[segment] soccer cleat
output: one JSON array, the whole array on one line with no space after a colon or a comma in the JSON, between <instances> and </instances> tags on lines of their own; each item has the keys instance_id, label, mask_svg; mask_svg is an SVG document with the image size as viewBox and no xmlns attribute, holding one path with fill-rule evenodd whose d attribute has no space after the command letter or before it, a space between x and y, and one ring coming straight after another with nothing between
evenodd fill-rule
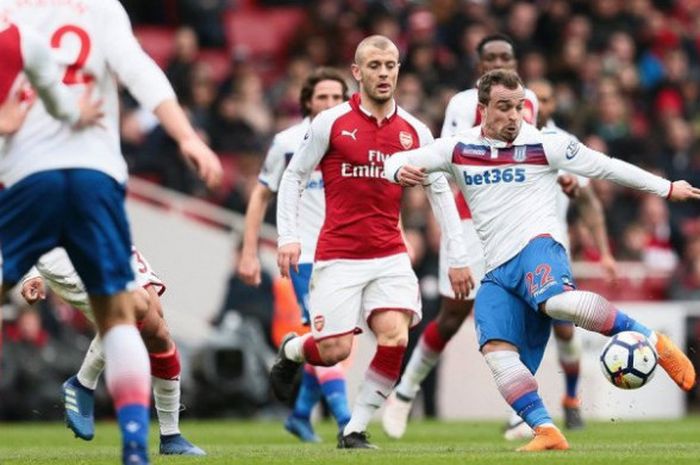
<instances>
[{"instance_id":1,"label":"soccer cleat","mask_svg":"<svg viewBox=\"0 0 700 465\"><path fill-rule=\"evenodd\" d=\"M303 442L316 443L320 443L321 439L316 435L309 420L296 417L291 415L285 420L284 425L285 429L292 434L297 437Z\"/></svg>"},{"instance_id":2,"label":"soccer cleat","mask_svg":"<svg viewBox=\"0 0 700 465\"><path fill-rule=\"evenodd\" d=\"M665 335L657 332L657 337L656 350L659 358L658 363L681 389L688 391L695 385L696 379L696 374L692 363L684 353Z\"/></svg>"},{"instance_id":3,"label":"soccer cleat","mask_svg":"<svg viewBox=\"0 0 700 465\"><path fill-rule=\"evenodd\" d=\"M565 450L569 449L569 445L566 439L556 426L553 425L549 426L539 426L534 428L534 438L527 444L517 449L518 452L533 452L549 450Z\"/></svg>"},{"instance_id":4,"label":"soccer cleat","mask_svg":"<svg viewBox=\"0 0 700 465\"><path fill-rule=\"evenodd\" d=\"M387 400L384 412L382 418L382 426L385 433L391 438L396 439L400 439L405 433L409 416L411 411L413 400L400 395L394 389Z\"/></svg>"},{"instance_id":5,"label":"soccer cleat","mask_svg":"<svg viewBox=\"0 0 700 465\"><path fill-rule=\"evenodd\" d=\"M94 391L82 386L75 375L63 382L62 389L64 398L65 418L66 424L69 429L74 432L75 436L84 440L89 441L93 439L95 430L94 425Z\"/></svg>"},{"instance_id":6,"label":"soccer cleat","mask_svg":"<svg viewBox=\"0 0 700 465\"><path fill-rule=\"evenodd\" d=\"M149 465L150 463L146 449L145 445L141 445L134 442L129 442L123 446L122 453L122 465Z\"/></svg>"},{"instance_id":7,"label":"soccer cleat","mask_svg":"<svg viewBox=\"0 0 700 465\"><path fill-rule=\"evenodd\" d=\"M160 435L160 447L159 451L161 455L173 455L196 456L205 456L206 454L202 449L192 444L180 434L166 435Z\"/></svg>"},{"instance_id":8,"label":"soccer cleat","mask_svg":"<svg viewBox=\"0 0 700 465\"><path fill-rule=\"evenodd\" d=\"M353 432L345 436L342 431L338 433L338 440L337 449L379 449L376 445L371 444L368 440L368 436L366 432Z\"/></svg>"},{"instance_id":9,"label":"soccer cleat","mask_svg":"<svg viewBox=\"0 0 700 465\"><path fill-rule=\"evenodd\" d=\"M512 421L507 424L504 430L504 439L511 441L519 440L532 439L534 435L533 431L527 423L519 417L517 417L517 421Z\"/></svg>"},{"instance_id":10,"label":"soccer cleat","mask_svg":"<svg viewBox=\"0 0 700 465\"><path fill-rule=\"evenodd\" d=\"M274 364L271 369L270 376L270 382L273 392L278 399L283 402L288 402L293 396L294 390L294 382L298 372L303 364L289 359L286 357L284 349L287 343L298 335L295 333L289 333L284 338L280 346L277 357Z\"/></svg>"},{"instance_id":11,"label":"soccer cleat","mask_svg":"<svg viewBox=\"0 0 700 465\"><path fill-rule=\"evenodd\" d=\"M564 411L565 428L572 430L581 429L585 426L580 409L580 399L573 397L565 396L562 402L562 406Z\"/></svg>"}]
</instances>

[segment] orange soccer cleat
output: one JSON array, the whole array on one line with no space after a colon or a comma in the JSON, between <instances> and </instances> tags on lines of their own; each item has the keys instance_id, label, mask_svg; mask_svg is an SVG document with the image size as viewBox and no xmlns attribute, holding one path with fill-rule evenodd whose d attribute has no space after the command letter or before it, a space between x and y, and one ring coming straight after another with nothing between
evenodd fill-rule
<instances>
[{"instance_id":1,"label":"orange soccer cleat","mask_svg":"<svg viewBox=\"0 0 700 465\"><path fill-rule=\"evenodd\" d=\"M569 449L568 441L557 427L553 425L535 427L534 430L535 436L529 443L517 449L518 452L535 452L549 450L565 450Z\"/></svg>"},{"instance_id":2,"label":"orange soccer cleat","mask_svg":"<svg viewBox=\"0 0 700 465\"><path fill-rule=\"evenodd\" d=\"M660 333L656 333L658 338L656 345L656 350L659 358L658 363L681 389L688 391L695 385L696 379L696 374L692 363L684 353L665 335Z\"/></svg>"}]
</instances>

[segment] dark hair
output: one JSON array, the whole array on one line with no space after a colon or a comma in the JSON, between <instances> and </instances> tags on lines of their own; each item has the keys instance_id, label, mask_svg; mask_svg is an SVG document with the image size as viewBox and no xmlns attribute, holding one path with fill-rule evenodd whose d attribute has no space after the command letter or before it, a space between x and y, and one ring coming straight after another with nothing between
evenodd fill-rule
<instances>
[{"instance_id":1,"label":"dark hair","mask_svg":"<svg viewBox=\"0 0 700 465\"><path fill-rule=\"evenodd\" d=\"M522 81L516 72L510 70L498 69L487 72L479 79L478 88L478 97L479 103L486 105L489 103L491 90L493 86L500 85L512 90L517 89L519 86L524 88Z\"/></svg>"},{"instance_id":2,"label":"dark hair","mask_svg":"<svg viewBox=\"0 0 700 465\"><path fill-rule=\"evenodd\" d=\"M500 33L494 33L496 34L491 34L484 37L478 44L476 48L479 56L483 54L484 48L487 44L491 42L502 41L507 42L515 51L515 45L512 39L508 35Z\"/></svg>"},{"instance_id":3,"label":"dark hair","mask_svg":"<svg viewBox=\"0 0 700 465\"><path fill-rule=\"evenodd\" d=\"M342 74L337 69L325 67L320 67L315 70L308 76L304 82L300 92L300 102L302 114L305 116L309 116L309 111L306 105L312 100L316 85L320 82L326 80L331 80L339 82L342 87L343 99L348 100L348 86Z\"/></svg>"}]
</instances>

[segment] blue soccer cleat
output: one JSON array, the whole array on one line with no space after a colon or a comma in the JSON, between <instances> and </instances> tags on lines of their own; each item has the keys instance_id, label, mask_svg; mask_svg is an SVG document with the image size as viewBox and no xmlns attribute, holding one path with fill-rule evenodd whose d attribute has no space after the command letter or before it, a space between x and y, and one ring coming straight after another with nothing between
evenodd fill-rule
<instances>
[{"instance_id":1,"label":"blue soccer cleat","mask_svg":"<svg viewBox=\"0 0 700 465\"><path fill-rule=\"evenodd\" d=\"M206 454L202 449L192 444L180 434L176 434L172 435L160 435L160 455L174 455L197 456L205 456Z\"/></svg>"},{"instance_id":2,"label":"blue soccer cleat","mask_svg":"<svg viewBox=\"0 0 700 465\"><path fill-rule=\"evenodd\" d=\"M132 441L123 446L122 455L122 465L149 465L150 463L145 445L137 443Z\"/></svg>"},{"instance_id":3,"label":"blue soccer cleat","mask_svg":"<svg viewBox=\"0 0 700 465\"><path fill-rule=\"evenodd\" d=\"M73 376L65 381L62 386L64 401L66 424L68 428L74 432L75 436L84 440L89 441L93 439L95 430L94 425L94 391L85 387L78 381L76 376Z\"/></svg>"},{"instance_id":4,"label":"blue soccer cleat","mask_svg":"<svg viewBox=\"0 0 700 465\"><path fill-rule=\"evenodd\" d=\"M296 436L303 442L316 443L320 443L321 439L316 435L309 420L303 419L290 415L285 421L284 426L287 431Z\"/></svg>"}]
</instances>

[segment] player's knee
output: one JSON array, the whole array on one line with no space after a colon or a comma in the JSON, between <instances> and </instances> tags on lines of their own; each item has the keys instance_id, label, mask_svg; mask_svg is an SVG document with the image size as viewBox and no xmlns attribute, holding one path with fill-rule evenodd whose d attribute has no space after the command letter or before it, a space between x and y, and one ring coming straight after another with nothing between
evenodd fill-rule
<instances>
[{"instance_id":1,"label":"player's knee","mask_svg":"<svg viewBox=\"0 0 700 465\"><path fill-rule=\"evenodd\" d=\"M574 324L555 324L553 327L553 331L557 339L563 341L569 341L573 339L574 333Z\"/></svg>"},{"instance_id":2,"label":"player's knee","mask_svg":"<svg viewBox=\"0 0 700 465\"><path fill-rule=\"evenodd\" d=\"M161 353L169 351L172 347L173 342L166 324L163 320L161 320L157 325L147 328L142 328L141 335L147 350L150 353Z\"/></svg>"},{"instance_id":3,"label":"player's knee","mask_svg":"<svg viewBox=\"0 0 700 465\"><path fill-rule=\"evenodd\" d=\"M489 340L482 346L481 351L483 355L494 352L503 351L511 351L518 352L517 347L510 343L505 341L499 340Z\"/></svg>"},{"instance_id":4,"label":"player's knee","mask_svg":"<svg viewBox=\"0 0 700 465\"><path fill-rule=\"evenodd\" d=\"M324 362L330 366L340 362L348 358L350 355L352 347L352 339L348 340L345 338L330 338L317 342L319 353Z\"/></svg>"}]
</instances>

